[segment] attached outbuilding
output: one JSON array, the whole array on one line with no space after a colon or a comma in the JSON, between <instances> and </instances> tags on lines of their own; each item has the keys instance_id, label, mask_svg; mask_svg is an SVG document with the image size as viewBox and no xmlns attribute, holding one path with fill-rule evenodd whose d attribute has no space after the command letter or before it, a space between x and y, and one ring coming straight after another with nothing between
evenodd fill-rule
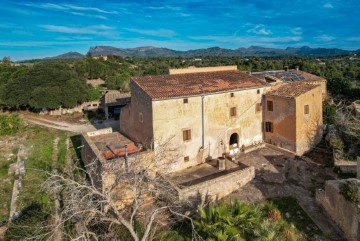
<instances>
[{"instance_id":1,"label":"attached outbuilding","mask_svg":"<svg viewBox=\"0 0 360 241\"><path fill-rule=\"evenodd\" d=\"M130 102L131 98L130 92L125 92L117 90L108 90L100 100L101 102L102 109L104 110L106 119L114 118L115 120L119 120L120 113L122 108Z\"/></svg>"}]
</instances>

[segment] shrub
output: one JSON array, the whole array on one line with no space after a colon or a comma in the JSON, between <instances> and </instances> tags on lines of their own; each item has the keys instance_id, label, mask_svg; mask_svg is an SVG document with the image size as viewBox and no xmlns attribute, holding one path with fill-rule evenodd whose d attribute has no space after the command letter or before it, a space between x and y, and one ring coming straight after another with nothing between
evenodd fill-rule
<instances>
[{"instance_id":1,"label":"shrub","mask_svg":"<svg viewBox=\"0 0 360 241\"><path fill-rule=\"evenodd\" d=\"M269 219L276 221L280 220L282 218L281 216L281 212L277 209L273 209L269 211L268 216Z\"/></svg>"},{"instance_id":2,"label":"shrub","mask_svg":"<svg viewBox=\"0 0 360 241\"><path fill-rule=\"evenodd\" d=\"M344 144L342 140L340 138L336 137L332 137L329 142L330 146L335 149L340 150L342 150L344 148Z\"/></svg>"},{"instance_id":3,"label":"shrub","mask_svg":"<svg viewBox=\"0 0 360 241\"><path fill-rule=\"evenodd\" d=\"M356 181L346 181L346 183L342 184L340 187L340 194L342 194L346 200L353 203L357 205L360 205L359 189L360 183Z\"/></svg>"},{"instance_id":4,"label":"shrub","mask_svg":"<svg viewBox=\"0 0 360 241\"><path fill-rule=\"evenodd\" d=\"M17 114L12 114L8 115L0 115L0 136L7 136L16 134L23 126L21 119Z\"/></svg>"}]
</instances>

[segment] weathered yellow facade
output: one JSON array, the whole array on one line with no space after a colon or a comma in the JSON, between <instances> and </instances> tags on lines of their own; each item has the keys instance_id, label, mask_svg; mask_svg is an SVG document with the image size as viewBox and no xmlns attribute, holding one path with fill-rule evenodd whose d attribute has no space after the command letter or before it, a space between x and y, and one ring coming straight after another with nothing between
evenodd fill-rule
<instances>
[{"instance_id":1,"label":"weathered yellow facade","mask_svg":"<svg viewBox=\"0 0 360 241\"><path fill-rule=\"evenodd\" d=\"M264 136L266 142L286 149L292 151L298 155L302 155L321 141L322 133L322 88L319 84L312 89L300 95L295 97L275 96L270 94L265 96L265 104L269 101L273 101L273 110L269 111L267 107L264 110ZM266 131L266 122L272 123L273 129L272 131ZM305 113L305 108L308 108L308 114Z\"/></svg>"},{"instance_id":2,"label":"weathered yellow facade","mask_svg":"<svg viewBox=\"0 0 360 241\"><path fill-rule=\"evenodd\" d=\"M178 170L204 162L208 157L217 158L231 149L239 149L244 146L244 147L257 144L263 142L261 124L262 126L262 111L256 111L256 104L261 102L265 88L248 89L230 92L212 94L200 96L188 97L188 103L184 103L184 98L180 98L156 101L152 101L152 107L154 142L155 151L157 146L167 143L169 149L176 150L172 166L173 170ZM237 148L234 145L230 147L230 136L234 133L238 135ZM183 130L191 130L191 140L187 141L183 141ZM236 116L230 117L230 108L236 107ZM190 157L188 161L184 161L186 157Z\"/></svg>"}]
</instances>

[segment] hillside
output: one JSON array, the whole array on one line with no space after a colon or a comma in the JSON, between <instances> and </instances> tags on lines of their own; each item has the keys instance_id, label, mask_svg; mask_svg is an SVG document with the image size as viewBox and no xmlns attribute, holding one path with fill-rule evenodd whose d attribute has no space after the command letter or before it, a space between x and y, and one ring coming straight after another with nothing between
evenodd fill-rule
<instances>
[{"instance_id":1,"label":"hillside","mask_svg":"<svg viewBox=\"0 0 360 241\"><path fill-rule=\"evenodd\" d=\"M56 56L52 57L47 57L43 59L45 59L49 60L54 59L74 59L83 58L84 56L83 54L76 52L70 52Z\"/></svg>"}]
</instances>

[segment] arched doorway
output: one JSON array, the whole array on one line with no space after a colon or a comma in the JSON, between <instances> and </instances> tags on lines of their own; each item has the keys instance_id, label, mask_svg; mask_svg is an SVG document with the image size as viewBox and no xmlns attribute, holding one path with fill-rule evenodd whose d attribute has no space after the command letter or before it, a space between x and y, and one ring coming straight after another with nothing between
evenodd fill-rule
<instances>
[{"instance_id":1,"label":"arched doorway","mask_svg":"<svg viewBox=\"0 0 360 241\"><path fill-rule=\"evenodd\" d=\"M239 135L237 133L233 133L233 135L232 133L229 139L229 151L230 155L233 155L239 152Z\"/></svg>"},{"instance_id":2,"label":"arched doorway","mask_svg":"<svg viewBox=\"0 0 360 241\"><path fill-rule=\"evenodd\" d=\"M232 146L235 144L239 145L238 144L238 140L239 136L237 133L234 133L230 136L229 145Z\"/></svg>"}]
</instances>

